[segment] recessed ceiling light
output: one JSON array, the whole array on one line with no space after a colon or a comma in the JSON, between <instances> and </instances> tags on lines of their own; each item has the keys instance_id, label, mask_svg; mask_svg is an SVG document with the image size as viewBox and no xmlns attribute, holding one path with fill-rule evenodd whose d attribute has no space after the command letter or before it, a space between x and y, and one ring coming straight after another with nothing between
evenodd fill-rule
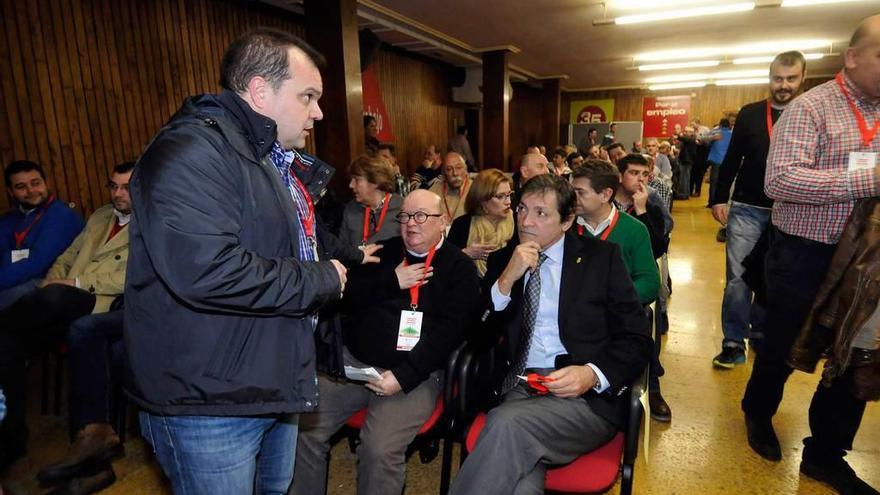
<instances>
[{"instance_id":1,"label":"recessed ceiling light","mask_svg":"<svg viewBox=\"0 0 880 495\"><path fill-rule=\"evenodd\" d=\"M772 62L775 56L769 56L747 57L733 59L732 63L736 65L740 65L764 63L768 63ZM824 58L824 54L818 53L809 53L804 55L806 60L816 60Z\"/></svg>"},{"instance_id":2,"label":"recessed ceiling light","mask_svg":"<svg viewBox=\"0 0 880 495\"><path fill-rule=\"evenodd\" d=\"M747 11L754 9L756 3L752 2L742 2L730 4L709 6L686 9L671 10L660 12L655 12L616 17L614 21L615 24L622 25L685 18L705 16Z\"/></svg>"},{"instance_id":3,"label":"recessed ceiling light","mask_svg":"<svg viewBox=\"0 0 880 495\"><path fill-rule=\"evenodd\" d=\"M716 80L714 84L717 86L745 85L764 84L768 84L768 77L762 78L752 78L730 79Z\"/></svg>"},{"instance_id":4,"label":"recessed ceiling light","mask_svg":"<svg viewBox=\"0 0 880 495\"><path fill-rule=\"evenodd\" d=\"M716 60L705 60L703 61L679 62L671 63L649 64L637 66L639 71L646 71L665 70L704 67L712 67L720 65L720 61Z\"/></svg>"},{"instance_id":5,"label":"recessed ceiling light","mask_svg":"<svg viewBox=\"0 0 880 495\"><path fill-rule=\"evenodd\" d=\"M690 82L684 82L663 84L649 85L649 90L654 91L671 89L690 88L703 87L708 83L705 81L692 81Z\"/></svg>"},{"instance_id":6,"label":"recessed ceiling light","mask_svg":"<svg viewBox=\"0 0 880 495\"><path fill-rule=\"evenodd\" d=\"M730 46L667 50L641 53L634 56L635 61L664 61L714 57L728 55L774 55L785 51L794 50L806 51L827 48L831 45L831 41L818 39L806 39L802 40L788 40L764 41Z\"/></svg>"}]
</instances>

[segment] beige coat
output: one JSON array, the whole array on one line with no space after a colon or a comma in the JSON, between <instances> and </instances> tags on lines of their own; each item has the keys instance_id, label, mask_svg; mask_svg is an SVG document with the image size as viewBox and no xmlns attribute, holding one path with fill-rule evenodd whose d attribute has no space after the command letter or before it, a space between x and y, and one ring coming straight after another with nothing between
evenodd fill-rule
<instances>
[{"instance_id":1,"label":"beige coat","mask_svg":"<svg viewBox=\"0 0 880 495\"><path fill-rule=\"evenodd\" d=\"M124 292L126 264L129 252L129 228L125 227L114 236L109 242L105 242L116 219L112 205L105 205L94 212L81 233L75 238L73 242L56 260L47 274L45 279L79 279L79 287L96 295L96 301L93 313L107 312L113 300Z\"/></svg>"}]
</instances>

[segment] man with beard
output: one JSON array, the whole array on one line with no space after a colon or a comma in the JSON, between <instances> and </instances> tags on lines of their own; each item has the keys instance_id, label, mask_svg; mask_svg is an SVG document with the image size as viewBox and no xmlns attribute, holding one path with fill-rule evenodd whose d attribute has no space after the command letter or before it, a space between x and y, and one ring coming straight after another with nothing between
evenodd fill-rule
<instances>
[{"instance_id":1,"label":"man with beard","mask_svg":"<svg viewBox=\"0 0 880 495\"><path fill-rule=\"evenodd\" d=\"M729 147L720 168L714 194L710 199L713 215L718 222L727 226L726 263L726 281L721 312L723 339L721 352L712 360L716 368L730 369L745 362L745 338L760 339L763 329L764 310L758 302L753 300L753 293L743 279L744 270L743 261L751 253L770 221L772 202L764 192L764 177L772 127L787 106L801 90L806 70L804 57L799 51L779 53L769 67L769 98L745 105L739 112ZM728 205L731 187L736 182L732 204Z\"/></svg>"},{"instance_id":2,"label":"man with beard","mask_svg":"<svg viewBox=\"0 0 880 495\"><path fill-rule=\"evenodd\" d=\"M135 162L128 162L115 166L108 184L113 204L103 206L93 213L84 229L63 254L58 257L42 281L35 283L38 287L23 295L0 314L3 327L0 331L0 389L4 390L8 403L8 416L0 428L0 469L24 453L27 435L25 420L25 363L28 357L44 349L66 332L68 325L82 316L107 312L113 300L123 293L129 244L128 225L131 218L131 203L128 191L128 184Z\"/></svg>"},{"instance_id":3,"label":"man with beard","mask_svg":"<svg viewBox=\"0 0 880 495\"><path fill-rule=\"evenodd\" d=\"M429 190L440 196L442 205L449 222L465 214L465 199L470 189L471 183L469 179L465 160L461 155L455 152L449 152L444 156L442 173L444 178L436 182Z\"/></svg>"},{"instance_id":4,"label":"man with beard","mask_svg":"<svg viewBox=\"0 0 880 495\"><path fill-rule=\"evenodd\" d=\"M14 207L0 218L0 309L5 308L23 294L35 288L33 281L44 275L58 256L63 252L82 229L84 224L82 218L62 201L57 200L55 195L49 193L44 171L40 165L30 161L22 160L11 163L4 171L4 175L7 192Z\"/></svg>"}]
</instances>

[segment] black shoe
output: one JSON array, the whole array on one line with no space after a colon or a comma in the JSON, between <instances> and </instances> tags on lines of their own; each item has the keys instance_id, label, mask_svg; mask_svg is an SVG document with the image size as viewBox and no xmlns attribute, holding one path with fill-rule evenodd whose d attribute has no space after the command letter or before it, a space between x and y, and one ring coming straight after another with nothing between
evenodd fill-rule
<instances>
[{"instance_id":1,"label":"black shoe","mask_svg":"<svg viewBox=\"0 0 880 495\"><path fill-rule=\"evenodd\" d=\"M112 485L116 481L116 477L111 465L108 463L91 473L83 474L82 477L73 478L45 495L86 495L95 493L104 489Z\"/></svg>"},{"instance_id":2,"label":"black shoe","mask_svg":"<svg viewBox=\"0 0 880 495\"><path fill-rule=\"evenodd\" d=\"M780 461L782 457L780 445L770 420L760 421L751 419L747 416L745 420L747 429L748 443L753 450L762 457L771 461Z\"/></svg>"},{"instance_id":3,"label":"black shoe","mask_svg":"<svg viewBox=\"0 0 880 495\"><path fill-rule=\"evenodd\" d=\"M732 369L736 366L746 362L746 356L743 348L735 345L726 345L722 347L722 351L713 360L713 366L717 368Z\"/></svg>"},{"instance_id":4,"label":"black shoe","mask_svg":"<svg viewBox=\"0 0 880 495\"><path fill-rule=\"evenodd\" d=\"M811 462L804 458L800 465L800 472L809 477L829 485L842 495L880 495L878 491L859 478L846 461L841 458L831 460L824 463L817 463Z\"/></svg>"},{"instance_id":5,"label":"black shoe","mask_svg":"<svg viewBox=\"0 0 880 495\"><path fill-rule=\"evenodd\" d=\"M659 422L665 422L667 423L671 421L671 410L659 390L651 390L649 393L649 406L651 418Z\"/></svg>"}]
</instances>

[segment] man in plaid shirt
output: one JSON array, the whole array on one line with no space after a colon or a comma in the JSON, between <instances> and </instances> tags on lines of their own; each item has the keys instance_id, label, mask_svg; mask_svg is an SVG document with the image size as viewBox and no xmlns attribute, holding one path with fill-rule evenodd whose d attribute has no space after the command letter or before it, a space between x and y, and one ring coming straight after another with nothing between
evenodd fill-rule
<instances>
[{"instance_id":1,"label":"man in plaid shirt","mask_svg":"<svg viewBox=\"0 0 880 495\"><path fill-rule=\"evenodd\" d=\"M873 15L860 23L845 53L845 68L835 79L815 88L793 102L786 110L773 130L765 180L765 192L773 200L771 242L766 261L766 288L768 301L765 346L758 353L742 404L745 413L749 444L760 455L770 460L781 460L781 450L771 422L781 400L785 382L792 370L786 363L794 341L825 275L839 238L857 199L877 196L880 185L880 137L875 136L880 128L880 15ZM866 404L851 395L852 375L846 374L834 380L830 387L818 386L810 407L811 437L806 438L800 470L804 474L829 484L841 493L879 493L857 477L842 456L850 450Z\"/></svg>"}]
</instances>

